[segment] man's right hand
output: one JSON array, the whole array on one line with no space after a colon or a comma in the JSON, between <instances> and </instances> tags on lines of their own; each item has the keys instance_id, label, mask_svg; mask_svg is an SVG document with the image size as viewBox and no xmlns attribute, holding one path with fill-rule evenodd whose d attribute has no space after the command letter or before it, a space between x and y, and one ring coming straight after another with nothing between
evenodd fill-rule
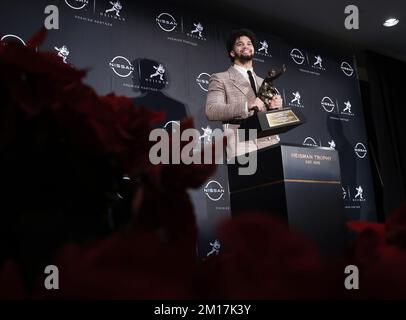
<instances>
[{"instance_id":1,"label":"man's right hand","mask_svg":"<svg viewBox=\"0 0 406 320\"><path fill-rule=\"evenodd\" d=\"M254 101L255 102L251 103L249 110L252 111L254 107L257 107L259 112L265 111L267 110L265 105L263 101L257 97Z\"/></svg>"}]
</instances>

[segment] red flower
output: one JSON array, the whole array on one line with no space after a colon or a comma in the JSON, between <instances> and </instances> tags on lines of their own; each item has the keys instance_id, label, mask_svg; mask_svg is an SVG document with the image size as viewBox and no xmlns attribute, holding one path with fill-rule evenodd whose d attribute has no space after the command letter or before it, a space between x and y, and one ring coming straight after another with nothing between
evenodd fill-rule
<instances>
[{"instance_id":1,"label":"red flower","mask_svg":"<svg viewBox=\"0 0 406 320\"><path fill-rule=\"evenodd\" d=\"M39 282L37 292L34 298L39 299L45 298L62 299L187 299L197 298L194 281L195 263L184 257L184 252L177 247L166 244L157 234L142 232L134 233L117 233L86 246L66 246L56 258L55 263L60 268L60 287L58 291L48 292L44 290L41 282Z\"/></svg>"},{"instance_id":2,"label":"red flower","mask_svg":"<svg viewBox=\"0 0 406 320\"><path fill-rule=\"evenodd\" d=\"M225 222L221 228L219 237L224 253L208 261L204 272L208 284L205 289L209 298L224 299L277 299L300 298L319 298L325 296L328 285L324 280L323 263L315 246L303 237L288 230L285 224L265 215L247 213Z\"/></svg>"},{"instance_id":3,"label":"red flower","mask_svg":"<svg viewBox=\"0 0 406 320\"><path fill-rule=\"evenodd\" d=\"M25 47L20 44L10 43L0 46L0 69L3 71L0 73L1 85L5 94L2 98L7 104L11 104L20 108L28 114L33 115L37 114L46 108L53 108L57 107L62 95L64 88L75 83L79 83L85 77L86 71L79 71L62 62L56 54L37 52L33 49L41 43L46 34L46 30L42 30L34 39L28 41L29 46Z\"/></svg>"},{"instance_id":4,"label":"red flower","mask_svg":"<svg viewBox=\"0 0 406 320\"><path fill-rule=\"evenodd\" d=\"M390 215L385 224L386 234L386 241L391 244L402 249L406 249L406 203L404 203Z\"/></svg>"},{"instance_id":5,"label":"red flower","mask_svg":"<svg viewBox=\"0 0 406 320\"><path fill-rule=\"evenodd\" d=\"M349 223L350 228L359 234L353 245L353 255L351 264L357 265L360 269L360 288L358 296L371 299L406 299L406 262L405 239L405 211L406 206L404 205L393 212L384 225L380 224L368 222L353 222Z\"/></svg>"},{"instance_id":6,"label":"red flower","mask_svg":"<svg viewBox=\"0 0 406 320\"><path fill-rule=\"evenodd\" d=\"M7 260L0 268L0 300L7 299L24 299L27 295L26 291L25 291L23 279L21 270L15 261Z\"/></svg>"}]
</instances>

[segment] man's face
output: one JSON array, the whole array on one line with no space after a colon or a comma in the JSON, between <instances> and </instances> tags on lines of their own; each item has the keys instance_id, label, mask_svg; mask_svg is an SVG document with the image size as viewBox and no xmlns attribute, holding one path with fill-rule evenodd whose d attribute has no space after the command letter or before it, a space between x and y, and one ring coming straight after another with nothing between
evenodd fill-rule
<instances>
[{"instance_id":1,"label":"man's face","mask_svg":"<svg viewBox=\"0 0 406 320\"><path fill-rule=\"evenodd\" d=\"M233 49L230 53L230 55L241 62L250 61L253 59L254 53L254 47L252 42L249 37L245 36L240 36L242 37L237 38L234 45Z\"/></svg>"}]
</instances>

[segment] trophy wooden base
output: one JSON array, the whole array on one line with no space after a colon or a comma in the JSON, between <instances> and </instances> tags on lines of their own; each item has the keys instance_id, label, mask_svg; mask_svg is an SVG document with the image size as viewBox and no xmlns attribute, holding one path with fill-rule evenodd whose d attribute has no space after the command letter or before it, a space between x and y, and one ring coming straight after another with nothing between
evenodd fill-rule
<instances>
[{"instance_id":1,"label":"trophy wooden base","mask_svg":"<svg viewBox=\"0 0 406 320\"><path fill-rule=\"evenodd\" d=\"M271 110L264 112L257 112L252 116L248 118L243 120L240 125L240 129L256 129L258 138L274 135L286 132L306 122L306 121L303 115L299 110L291 108L283 108L281 109Z\"/></svg>"}]
</instances>

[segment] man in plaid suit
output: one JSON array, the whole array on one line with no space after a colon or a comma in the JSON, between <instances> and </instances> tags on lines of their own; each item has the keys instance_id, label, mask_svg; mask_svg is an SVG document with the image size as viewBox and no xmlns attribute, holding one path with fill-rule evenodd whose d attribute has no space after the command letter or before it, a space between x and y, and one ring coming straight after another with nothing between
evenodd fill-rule
<instances>
[{"instance_id":1,"label":"man in plaid suit","mask_svg":"<svg viewBox=\"0 0 406 320\"><path fill-rule=\"evenodd\" d=\"M230 139L227 154L228 158L266 147L280 142L278 135L247 141L240 140L236 131L239 127L239 121L253 115L255 110L261 111L265 111L270 108L282 108L282 99L279 95L274 97L271 101L268 107L257 97L257 93L262 83L263 79L257 76L253 69L252 62L255 50L256 38L252 31L245 29L240 29L232 32L226 44L228 55L233 64L227 71L219 73L213 74L210 79L206 104L206 114L209 120L218 121L222 121L225 130L231 129L234 133Z\"/></svg>"}]
</instances>

